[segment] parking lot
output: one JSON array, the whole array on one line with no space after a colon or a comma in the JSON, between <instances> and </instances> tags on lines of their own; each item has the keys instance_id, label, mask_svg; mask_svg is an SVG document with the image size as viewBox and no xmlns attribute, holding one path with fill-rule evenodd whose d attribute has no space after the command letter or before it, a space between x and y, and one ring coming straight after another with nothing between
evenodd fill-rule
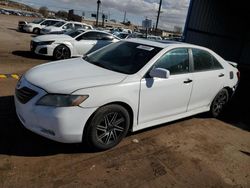
<instances>
[{"instance_id":1,"label":"parking lot","mask_svg":"<svg viewBox=\"0 0 250 188\"><path fill-rule=\"evenodd\" d=\"M21 125L15 114L15 109L13 101L13 96L17 79L10 76L6 78L0 78L0 187L102 187L188 187L192 188L197 187L241 187L246 188L250 187L250 122L247 114L249 101L243 100L250 92L237 92L235 98L242 98L240 102L234 99L221 119L214 119L204 114L157 126L157 127L130 134L116 147L108 151L95 153L80 144L62 144L51 141L36 135L25 129ZM52 60L47 58L35 56L29 50L29 44L33 34L21 33L16 30L18 21L23 19L28 20L33 19L8 15L0 15L0 74L16 74L21 75L30 68Z\"/></svg>"}]
</instances>

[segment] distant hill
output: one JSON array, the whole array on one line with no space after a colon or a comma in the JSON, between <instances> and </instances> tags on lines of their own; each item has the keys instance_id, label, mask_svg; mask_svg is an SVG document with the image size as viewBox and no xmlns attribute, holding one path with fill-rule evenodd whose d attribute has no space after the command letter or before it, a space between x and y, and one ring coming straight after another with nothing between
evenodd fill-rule
<instances>
[{"instance_id":1,"label":"distant hill","mask_svg":"<svg viewBox=\"0 0 250 188\"><path fill-rule=\"evenodd\" d=\"M8 0L0 0L0 5L6 6L7 7L19 9L33 12L38 12L38 10L34 8L29 6L22 3L12 1Z\"/></svg>"}]
</instances>

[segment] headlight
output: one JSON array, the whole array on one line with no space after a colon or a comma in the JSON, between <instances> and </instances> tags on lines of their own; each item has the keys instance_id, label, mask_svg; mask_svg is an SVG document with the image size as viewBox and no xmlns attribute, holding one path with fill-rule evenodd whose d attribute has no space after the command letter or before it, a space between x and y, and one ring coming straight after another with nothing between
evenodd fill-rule
<instances>
[{"instance_id":1,"label":"headlight","mask_svg":"<svg viewBox=\"0 0 250 188\"><path fill-rule=\"evenodd\" d=\"M38 45L49 45L53 43L55 41L45 41L41 42L38 42Z\"/></svg>"},{"instance_id":2,"label":"headlight","mask_svg":"<svg viewBox=\"0 0 250 188\"><path fill-rule=\"evenodd\" d=\"M54 94L48 94L44 96L35 104L38 105L48 106L61 107L78 106L80 104L88 98L88 95L72 95Z\"/></svg>"}]
</instances>

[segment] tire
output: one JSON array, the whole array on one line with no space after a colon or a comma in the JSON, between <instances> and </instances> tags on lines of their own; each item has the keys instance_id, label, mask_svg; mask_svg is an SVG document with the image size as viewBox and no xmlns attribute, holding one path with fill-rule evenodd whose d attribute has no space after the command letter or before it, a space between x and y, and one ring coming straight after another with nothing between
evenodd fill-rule
<instances>
[{"instance_id":1,"label":"tire","mask_svg":"<svg viewBox=\"0 0 250 188\"><path fill-rule=\"evenodd\" d=\"M229 94L227 90L228 89L222 89L215 97L211 105L210 110L211 115L216 118L217 116L218 118L221 114L221 113L228 102L229 100Z\"/></svg>"},{"instance_id":2,"label":"tire","mask_svg":"<svg viewBox=\"0 0 250 188\"><path fill-rule=\"evenodd\" d=\"M54 50L53 54L53 58L56 60L67 59L71 57L71 53L69 48L67 46L63 45L61 45L57 46Z\"/></svg>"},{"instance_id":3,"label":"tire","mask_svg":"<svg viewBox=\"0 0 250 188\"><path fill-rule=\"evenodd\" d=\"M33 31L33 33L38 34L40 34L40 29L38 28L34 28Z\"/></svg>"},{"instance_id":4,"label":"tire","mask_svg":"<svg viewBox=\"0 0 250 188\"><path fill-rule=\"evenodd\" d=\"M120 143L120 142L126 135L128 131L130 122L130 117L128 111L123 107L119 105L113 104L112 105L108 105L100 108L97 111L94 115L89 122L83 135L83 142L85 142L92 148L90 149L99 150L106 150L111 148L115 146Z\"/></svg>"}]
</instances>

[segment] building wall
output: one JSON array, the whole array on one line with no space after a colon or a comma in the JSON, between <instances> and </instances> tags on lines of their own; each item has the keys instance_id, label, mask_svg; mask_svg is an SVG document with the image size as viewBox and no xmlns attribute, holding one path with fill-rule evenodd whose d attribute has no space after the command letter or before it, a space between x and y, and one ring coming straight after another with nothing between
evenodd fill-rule
<instances>
[{"instance_id":1,"label":"building wall","mask_svg":"<svg viewBox=\"0 0 250 188\"><path fill-rule=\"evenodd\" d=\"M247 1L239 0L238 1L232 0L225 1L211 0L191 0L186 24L184 32L184 40L189 43L196 44L207 47L213 50L219 54L226 59L237 62L243 65L246 65L250 67L250 33L248 28L250 24L249 13L250 9L247 5Z\"/></svg>"}]
</instances>

